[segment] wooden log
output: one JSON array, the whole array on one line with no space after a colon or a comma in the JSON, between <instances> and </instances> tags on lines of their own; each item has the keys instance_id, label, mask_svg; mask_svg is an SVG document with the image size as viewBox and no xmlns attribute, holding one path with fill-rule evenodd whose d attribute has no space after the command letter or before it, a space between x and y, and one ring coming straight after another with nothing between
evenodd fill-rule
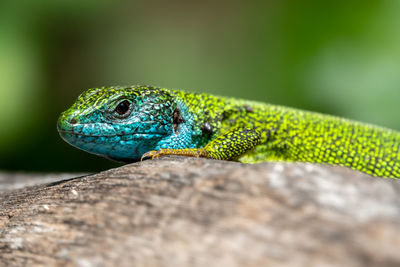
<instances>
[{"instance_id":1,"label":"wooden log","mask_svg":"<svg viewBox=\"0 0 400 267\"><path fill-rule=\"evenodd\" d=\"M95 174L17 189L7 190L0 194L0 263L6 266L268 266L400 266L400 183L396 180L374 178L344 168L306 164L270 163L251 165L222 161L177 157L165 157L155 160L148 160Z\"/></svg>"}]
</instances>

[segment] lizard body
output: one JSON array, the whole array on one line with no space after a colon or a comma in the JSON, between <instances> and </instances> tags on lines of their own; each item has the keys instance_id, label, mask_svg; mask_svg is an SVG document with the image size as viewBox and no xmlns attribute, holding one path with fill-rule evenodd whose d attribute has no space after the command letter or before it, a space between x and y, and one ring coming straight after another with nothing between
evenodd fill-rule
<instances>
[{"instance_id":1,"label":"lizard body","mask_svg":"<svg viewBox=\"0 0 400 267\"><path fill-rule=\"evenodd\" d=\"M137 161L144 157L154 157L171 154L175 155L198 156L216 159L240 161L246 163L254 163L273 160L321 163L344 166L375 176L400 178L400 133L389 129L337 117L280 106L217 96L143 86L121 87L116 86L90 89L81 94L71 108L62 113L58 121L58 129L62 138L72 145L86 151L120 161L128 162Z\"/></svg>"}]
</instances>

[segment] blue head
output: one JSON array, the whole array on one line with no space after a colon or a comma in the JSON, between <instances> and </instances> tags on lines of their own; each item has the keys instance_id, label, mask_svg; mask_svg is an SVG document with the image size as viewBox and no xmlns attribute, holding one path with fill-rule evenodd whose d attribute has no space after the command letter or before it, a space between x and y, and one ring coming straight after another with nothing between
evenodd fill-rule
<instances>
[{"instance_id":1,"label":"blue head","mask_svg":"<svg viewBox=\"0 0 400 267\"><path fill-rule=\"evenodd\" d=\"M89 89L80 95L75 103L59 116L57 127L62 138L70 144L85 151L120 161L137 161L146 152L159 148L164 144L170 144L174 142L178 133L176 128L177 122L183 122L183 118L177 113L179 103L176 102L171 90L141 86L134 87L114 87Z\"/></svg>"}]
</instances>

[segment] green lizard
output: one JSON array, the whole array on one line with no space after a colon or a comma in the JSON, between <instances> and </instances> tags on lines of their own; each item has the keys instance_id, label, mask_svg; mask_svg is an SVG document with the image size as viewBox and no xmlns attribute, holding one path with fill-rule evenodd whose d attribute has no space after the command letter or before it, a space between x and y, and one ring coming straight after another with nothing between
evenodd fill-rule
<instances>
[{"instance_id":1,"label":"green lizard","mask_svg":"<svg viewBox=\"0 0 400 267\"><path fill-rule=\"evenodd\" d=\"M273 160L321 163L344 166L375 176L400 178L400 133L388 129L336 117L279 106L224 97L144 86L108 87L90 89L81 94L72 107L62 113L58 121L58 129L62 138L67 142L80 149L112 159L127 162L137 161L148 157L153 158L163 155L181 155L226 160L234 160L246 163L254 163Z\"/></svg>"}]
</instances>

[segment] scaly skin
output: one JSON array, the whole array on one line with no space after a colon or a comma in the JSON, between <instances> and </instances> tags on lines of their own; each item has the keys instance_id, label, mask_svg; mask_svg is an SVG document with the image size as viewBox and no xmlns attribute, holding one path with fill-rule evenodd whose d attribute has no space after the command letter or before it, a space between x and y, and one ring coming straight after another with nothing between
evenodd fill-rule
<instances>
[{"instance_id":1,"label":"scaly skin","mask_svg":"<svg viewBox=\"0 0 400 267\"><path fill-rule=\"evenodd\" d=\"M58 129L62 138L77 148L115 160L129 162L140 160L142 156L154 158L163 155L173 155L200 156L214 159L235 160L246 163L253 163L273 160L310 162L345 166L375 176L400 178L400 133L387 129L341 118L278 106L230 98L143 86L115 87L89 89L82 93L71 108L62 113L58 121Z\"/></svg>"}]
</instances>

